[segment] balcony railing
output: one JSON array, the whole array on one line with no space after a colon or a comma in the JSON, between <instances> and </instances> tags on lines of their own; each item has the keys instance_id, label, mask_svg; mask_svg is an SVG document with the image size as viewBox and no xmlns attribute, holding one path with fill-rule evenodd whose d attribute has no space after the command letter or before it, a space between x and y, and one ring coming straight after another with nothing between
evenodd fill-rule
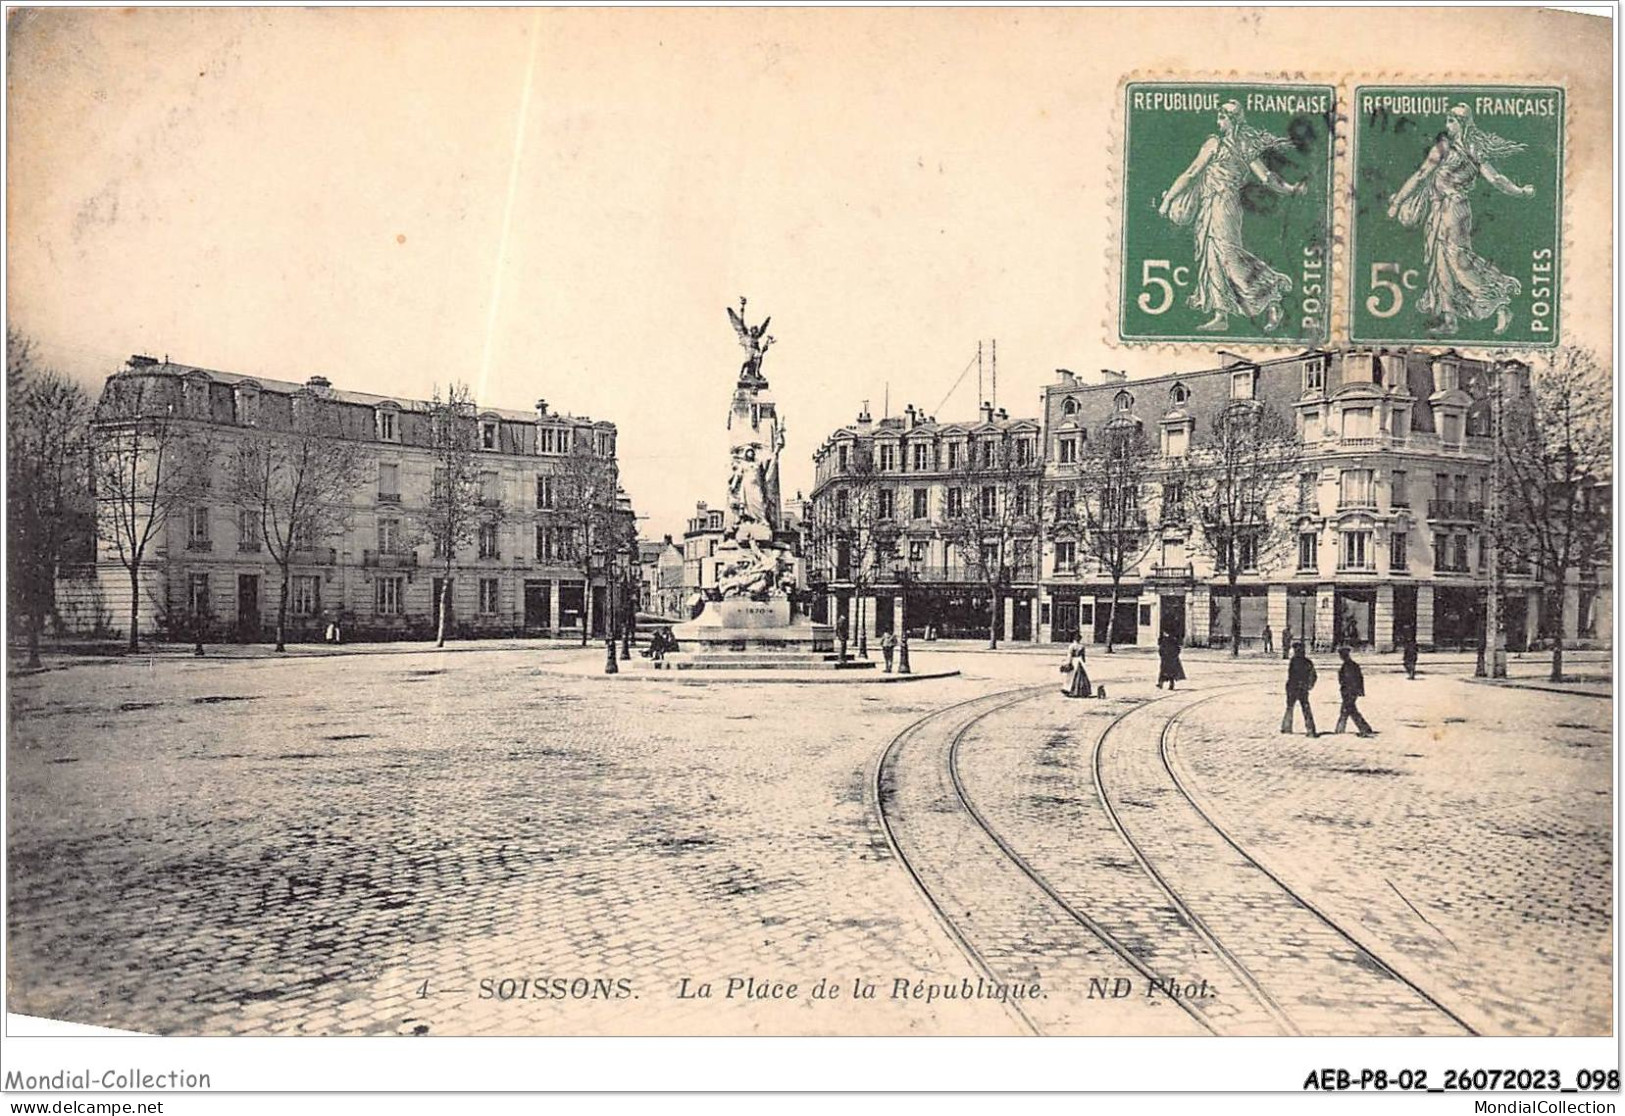
<instances>
[{"instance_id":1,"label":"balcony railing","mask_svg":"<svg viewBox=\"0 0 1625 1116\"><path fill-rule=\"evenodd\" d=\"M1362 563L1351 563L1339 562L1336 572L1340 574L1374 574L1378 571L1375 563L1370 561Z\"/></svg>"},{"instance_id":2,"label":"balcony railing","mask_svg":"<svg viewBox=\"0 0 1625 1116\"><path fill-rule=\"evenodd\" d=\"M1366 510L1375 511L1377 506L1374 494L1373 495L1355 496L1341 497L1338 502L1339 511L1350 510Z\"/></svg>"},{"instance_id":3,"label":"balcony railing","mask_svg":"<svg viewBox=\"0 0 1625 1116\"><path fill-rule=\"evenodd\" d=\"M1380 436L1363 436L1355 437L1345 436L1340 439L1341 449L1372 449L1381 448L1386 444L1387 438Z\"/></svg>"},{"instance_id":4,"label":"balcony railing","mask_svg":"<svg viewBox=\"0 0 1625 1116\"><path fill-rule=\"evenodd\" d=\"M211 540L207 539L188 539L186 546L187 551L200 552L209 552L213 549Z\"/></svg>"},{"instance_id":5,"label":"balcony railing","mask_svg":"<svg viewBox=\"0 0 1625 1116\"><path fill-rule=\"evenodd\" d=\"M328 547L298 548L292 554L292 564L299 565L333 565L337 559L336 549Z\"/></svg>"},{"instance_id":6,"label":"balcony railing","mask_svg":"<svg viewBox=\"0 0 1625 1116\"><path fill-rule=\"evenodd\" d=\"M1481 522L1483 515L1483 504L1478 502L1454 500L1439 500L1435 499L1428 502L1428 518L1438 520L1451 520L1473 522Z\"/></svg>"},{"instance_id":7,"label":"balcony railing","mask_svg":"<svg viewBox=\"0 0 1625 1116\"><path fill-rule=\"evenodd\" d=\"M363 550L363 567L388 568L417 568L418 558L416 551L391 551Z\"/></svg>"},{"instance_id":8,"label":"balcony railing","mask_svg":"<svg viewBox=\"0 0 1625 1116\"><path fill-rule=\"evenodd\" d=\"M376 496L377 503L382 504L401 504L401 494L398 492L389 492L379 491Z\"/></svg>"},{"instance_id":9,"label":"balcony railing","mask_svg":"<svg viewBox=\"0 0 1625 1116\"><path fill-rule=\"evenodd\" d=\"M1153 580L1174 581L1188 581L1193 579L1193 568L1191 564L1177 565L1158 565L1151 566L1149 577Z\"/></svg>"}]
</instances>

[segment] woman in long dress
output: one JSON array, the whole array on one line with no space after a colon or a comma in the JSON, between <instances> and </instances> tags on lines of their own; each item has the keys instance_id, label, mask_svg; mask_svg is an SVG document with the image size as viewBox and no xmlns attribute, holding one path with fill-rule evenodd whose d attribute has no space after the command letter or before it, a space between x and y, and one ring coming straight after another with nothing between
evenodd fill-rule
<instances>
[{"instance_id":1,"label":"woman in long dress","mask_svg":"<svg viewBox=\"0 0 1625 1116\"><path fill-rule=\"evenodd\" d=\"M1281 323L1281 298L1293 288L1291 279L1245 249L1243 242L1241 192L1250 175L1280 195L1303 195L1305 183L1289 184L1261 161L1266 152L1291 145L1291 141L1246 124L1239 102L1229 101L1221 105L1217 118L1218 134L1207 138L1194 160L1160 199L1158 212L1180 226L1193 225L1198 274L1195 288L1186 301L1192 307L1212 314L1199 328L1206 331L1226 330L1230 313L1263 319L1263 329L1271 332Z\"/></svg>"},{"instance_id":2,"label":"woman in long dress","mask_svg":"<svg viewBox=\"0 0 1625 1116\"><path fill-rule=\"evenodd\" d=\"M1436 318L1435 333L1455 333L1461 318L1477 321L1495 317L1494 334L1502 334L1511 322L1511 300L1522 291L1519 280L1505 274L1472 249L1473 216L1468 196L1480 176L1506 195L1528 198L1535 194L1533 185L1516 186L1489 162L1523 151L1525 146L1479 129L1466 105L1455 105L1447 115L1445 131L1429 151L1422 165L1393 196L1386 212L1406 227L1423 226L1427 282L1417 308Z\"/></svg>"},{"instance_id":3,"label":"woman in long dress","mask_svg":"<svg viewBox=\"0 0 1625 1116\"><path fill-rule=\"evenodd\" d=\"M1092 686L1085 667L1086 653L1085 646L1079 636L1069 645L1067 662L1071 669L1063 692L1065 696L1086 698L1092 696Z\"/></svg>"}]
</instances>

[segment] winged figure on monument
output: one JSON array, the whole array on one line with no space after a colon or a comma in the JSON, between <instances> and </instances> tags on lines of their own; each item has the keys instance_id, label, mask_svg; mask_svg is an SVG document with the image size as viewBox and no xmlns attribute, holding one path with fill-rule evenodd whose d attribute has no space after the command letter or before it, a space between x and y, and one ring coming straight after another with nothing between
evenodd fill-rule
<instances>
[{"instance_id":1,"label":"winged figure on monument","mask_svg":"<svg viewBox=\"0 0 1625 1116\"><path fill-rule=\"evenodd\" d=\"M741 382L762 382L761 365L767 350L774 341L773 337L765 333L770 320L770 316L757 326L751 327L745 322L744 315L747 300L741 296L739 313L727 307L730 320L746 353L746 359L741 366L740 377Z\"/></svg>"}]
</instances>

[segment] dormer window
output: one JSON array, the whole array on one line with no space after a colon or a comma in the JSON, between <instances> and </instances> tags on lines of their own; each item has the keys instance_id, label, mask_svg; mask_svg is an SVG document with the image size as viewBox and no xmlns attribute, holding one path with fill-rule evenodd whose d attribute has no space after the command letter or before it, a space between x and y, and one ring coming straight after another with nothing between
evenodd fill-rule
<instances>
[{"instance_id":1,"label":"dormer window","mask_svg":"<svg viewBox=\"0 0 1625 1116\"><path fill-rule=\"evenodd\" d=\"M1254 387L1255 369L1249 368L1233 372L1231 380L1231 397L1235 400L1250 400L1254 398Z\"/></svg>"},{"instance_id":2,"label":"dormer window","mask_svg":"<svg viewBox=\"0 0 1625 1116\"><path fill-rule=\"evenodd\" d=\"M1133 397L1128 391L1119 391L1114 398L1114 409L1121 414L1125 414L1130 411L1133 405Z\"/></svg>"},{"instance_id":3,"label":"dormer window","mask_svg":"<svg viewBox=\"0 0 1625 1116\"><path fill-rule=\"evenodd\" d=\"M1445 392L1457 390L1459 386L1459 365L1455 360L1441 359L1434 363L1434 387L1436 392Z\"/></svg>"},{"instance_id":4,"label":"dormer window","mask_svg":"<svg viewBox=\"0 0 1625 1116\"><path fill-rule=\"evenodd\" d=\"M210 413L209 400L209 381L200 375L185 382L184 395L185 409L189 416L200 418L208 418Z\"/></svg>"},{"instance_id":5,"label":"dormer window","mask_svg":"<svg viewBox=\"0 0 1625 1116\"><path fill-rule=\"evenodd\" d=\"M481 449L493 452L499 448L499 422L495 420L481 420L480 427Z\"/></svg>"},{"instance_id":6,"label":"dormer window","mask_svg":"<svg viewBox=\"0 0 1625 1116\"><path fill-rule=\"evenodd\" d=\"M1069 397L1062 403L1062 414L1065 416L1075 416L1079 413L1080 406L1076 397Z\"/></svg>"},{"instance_id":7,"label":"dormer window","mask_svg":"<svg viewBox=\"0 0 1625 1116\"><path fill-rule=\"evenodd\" d=\"M897 461L896 446L889 444L883 444L878 447L878 468L883 471L895 470Z\"/></svg>"},{"instance_id":8,"label":"dormer window","mask_svg":"<svg viewBox=\"0 0 1625 1116\"><path fill-rule=\"evenodd\" d=\"M1303 368L1303 394L1323 392L1325 387L1326 362L1324 357L1314 357L1305 361Z\"/></svg>"},{"instance_id":9,"label":"dormer window","mask_svg":"<svg viewBox=\"0 0 1625 1116\"><path fill-rule=\"evenodd\" d=\"M241 425L253 427L258 425L259 394L257 389L251 386L239 385L234 391L237 420Z\"/></svg>"},{"instance_id":10,"label":"dormer window","mask_svg":"<svg viewBox=\"0 0 1625 1116\"><path fill-rule=\"evenodd\" d=\"M381 407L375 410L375 427L378 440L388 442L398 442L400 439L398 414L394 408Z\"/></svg>"},{"instance_id":11,"label":"dormer window","mask_svg":"<svg viewBox=\"0 0 1625 1116\"><path fill-rule=\"evenodd\" d=\"M1170 401L1173 407L1182 407L1188 402L1190 395L1189 389L1182 383L1176 383L1170 390Z\"/></svg>"}]
</instances>

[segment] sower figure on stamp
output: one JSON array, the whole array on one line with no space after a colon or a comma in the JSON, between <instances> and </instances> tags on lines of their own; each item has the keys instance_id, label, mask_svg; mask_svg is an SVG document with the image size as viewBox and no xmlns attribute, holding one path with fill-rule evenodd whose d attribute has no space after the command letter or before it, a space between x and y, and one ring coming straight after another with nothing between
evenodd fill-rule
<instances>
[{"instance_id":1,"label":"sower figure on stamp","mask_svg":"<svg viewBox=\"0 0 1625 1116\"><path fill-rule=\"evenodd\" d=\"M1511 321L1511 300L1521 292L1520 280L1507 275L1473 249L1473 217L1469 198L1472 188L1481 176L1499 191L1512 197L1534 197L1533 185L1516 185L1490 163L1523 151L1526 146L1479 129L1466 104L1455 105L1447 115L1445 131L1429 151L1423 163L1394 195L1388 205L1388 216L1407 228L1423 226L1427 281L1417 308L1437 319L1434 333L1456 333L1461 318L1477 321L1495 317L1494 334L1503 334Z\"/></svg>"},{"instance_id":2,"label":"sower figure on stamp","mask_svg":"<svg viewBox=\"0 0 1625 1116\"><path fill-rule=\"evenodd\" d=\"M1339 682L1341 701L1339 717L1334 732L1341 733L1345 731L1348 720L1352 717L1359 737L1375 736L1377 732L1370 727L1357 708L1357 700L1364 696L1363 675L1360 667L1352 660L1350 647L1341 645L1337 650L1343 661L1339 669Z\"/></svg>"},{"instance_id":3,"label":"sower figure on stamp","mask_svg":"<svg viewBox=\"0 0 1625 1116\"><path fill-rule=\"evenodd\" d=\"M1302 642L1293 643L1286 684L1286 707L1280 731L1284 733L1293 733L1294 705L1302 706L1307 736L1318 737L1308 697L1318 679L1313 663L1306 656Z\"/></svg>"},{"instance_id":4,"label":"sower figure on stamp","mask_svg":"<svg viewBox=\"0 0 1625 1116\"><path fill-rule=\"evenodd\" d=\"M1212 315L1197 328L1206 331L1227 330L1230 313L1261 319L1264 331L1272 331L1282 322L1282 297L1293 288L1290 278L1244 248L1242 190L1252 177L1278 195L1301 195L1307 191L1305 183L1289 184L1263 163L1265 153L1290 146L1292 141L1247 124L1238 101L1226 101L1217 114L1218 135L1209 136L1188 168L1178 177L1159 201L1158 213L1180 226L1193 226L1197 272L1195 288L1186 301L1192 307Z\"/></svg>"}]
</instances>

